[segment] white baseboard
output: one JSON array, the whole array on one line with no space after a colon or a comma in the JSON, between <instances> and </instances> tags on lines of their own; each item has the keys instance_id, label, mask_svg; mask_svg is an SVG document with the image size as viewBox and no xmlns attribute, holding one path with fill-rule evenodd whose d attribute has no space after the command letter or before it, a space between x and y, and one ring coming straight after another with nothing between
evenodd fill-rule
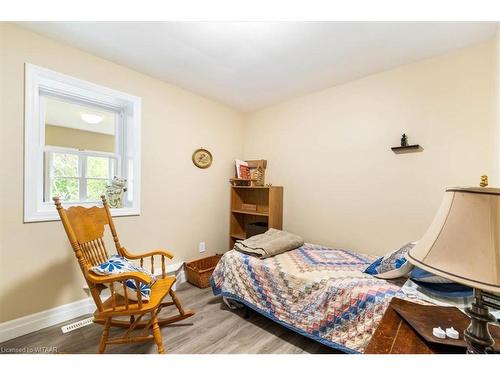
<instances>
[{"instance_id":1,"label":"white baseboard","mask_svg":"<svg viewBox=\"0 0 500 375\"><path fill-rule=\"evenodd\" d=\"M77 301L46 310L1 323L0 324L0 343L55 325L59 324L72 319L85 315L93 313L95 309L94 301L90 298L86 298ZM175 292L177 284L183 284L186 280L185 272L183 268L178 268L172 271L176 274L177 280L172 288Z\"/></svg>"},{"instance_id":2,"label":"white baseboard","mask_svg":"<svg viewBox=\"0 0 500 375\"><path fill-rule=\"evenodd\" d=\"M95 309L92 298L86 298L84 299L60 306L12 320L6 322L0 323L0 343L32 332L55 325L74 318L91 313Z\"/></svg>"}]
</instances>

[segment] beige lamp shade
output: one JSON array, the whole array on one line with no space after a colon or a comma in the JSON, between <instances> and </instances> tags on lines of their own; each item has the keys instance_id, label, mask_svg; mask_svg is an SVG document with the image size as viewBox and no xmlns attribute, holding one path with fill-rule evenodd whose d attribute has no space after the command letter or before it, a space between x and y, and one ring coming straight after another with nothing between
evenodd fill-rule
<instances>
[{"instance_id":1,"label":"beige lamp shade","mask_svg":"<svg viewBox=\"0 0 500 375\"><path fill-rule=\"evenodd\" d=\"M500 232L500 189L488 188L447 188L438 212L429 228L417 245L409 252L408 257L409 261L418 267L434 274L468 286L495 293L500 293L500 252L499 248Z\"/></svg>"}]
</instances>

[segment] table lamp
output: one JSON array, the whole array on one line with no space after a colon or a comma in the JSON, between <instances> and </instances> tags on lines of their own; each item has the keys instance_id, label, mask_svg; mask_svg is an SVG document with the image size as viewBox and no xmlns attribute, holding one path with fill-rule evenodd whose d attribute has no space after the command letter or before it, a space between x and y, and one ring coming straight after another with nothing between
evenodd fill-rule
<instances>
[{"instance_id":1,"label":"table lamp","mask_svg":"<svg viewBox=\"0 0 500 375\"><path fill-rule=\"evenodd\" d=\"M417 267L455 282L474 288L474 296L472 306L465 310L471 319L471 323L464 333L468 353L486 353L490 351L494 341L488 329L488 323L497 321L488 311L488 307L500 309L500 270L500 189L485 188L447 188L442 203L431 225L420 241L408 254L408 260Z\"/></svg>"}]
</instances>

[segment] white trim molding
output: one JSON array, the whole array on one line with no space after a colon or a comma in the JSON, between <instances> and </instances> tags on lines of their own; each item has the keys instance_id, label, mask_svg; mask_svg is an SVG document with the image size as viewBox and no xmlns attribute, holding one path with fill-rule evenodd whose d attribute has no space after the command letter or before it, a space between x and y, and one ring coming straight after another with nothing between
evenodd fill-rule
<instances>
[{"instance_id":1,"label":"white trim molding","mask_svg":"<svg viewBox=\"0 0 500 375\"><path fill-rule=\"evenodd\" d=\"M111 209L112 215L117 216L140 215L141 169L141 114L142 102L141 98L27 63L25 69L25 147L24 176L24 222L30 222L60 220L52 202L47 202L44 198L44 187L45 109L41 102L44 96L51 96L61 100L116 111L118 120L115 134L117 151L120 155L121 165L116 175L127 179L128 188L125 201L125 207ZM76 204L89 207L96 203L90 202L77 202Z\"/></svg>"},{"instance_id":2,"label":"white trim molding","mask_svg":"<svg viewBox=\"0 0 500 375\"><path fill-rule=\"evenodd\" d=\"M21 336L28 334L32 332L58 324L74 318L92 313L95 309L94 304L91 298L86 298L74 302L32 314L16 319L1 323L0 324L0 343Z\"/></svg>"},{"instance_id":3,"label":"white trim molding","mask_svg":"<svg viewBox=\"0 0 500 375\"><path fill-rule=\"evenodd\" d=\"M85 298L80 300L53 308L1 323L0 324L0 343L55 325L60 324L66 321L90 314L93 314L95 307L93 300L90 298ZM186 281L185 271L182 266L184 262L178 262L167 265L166 270L167 274L175 275L177 279L172 288L175 291L178 286ZM161 271L154 273L161 276Z\"/></svg>"}]
</instances>

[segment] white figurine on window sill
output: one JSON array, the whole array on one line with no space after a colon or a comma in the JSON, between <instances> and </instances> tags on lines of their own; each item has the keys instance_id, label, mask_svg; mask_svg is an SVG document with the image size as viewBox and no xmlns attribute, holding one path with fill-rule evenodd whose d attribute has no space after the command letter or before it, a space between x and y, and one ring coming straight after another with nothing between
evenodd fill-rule
<instances>
[{"instance_id":1,"label":"white figurine on window sill","mask_svg":"<svg viewBox=\"0 0 500 375\"><path fill-rule=\"evenodd\" d=\"M126 185L127 179L121 178L115 176L112 181L111 185L107 185L106 188L105 195L109 205L112 208L123 208L123 195L127 190Z\"/></svg>"}]
</instances>

